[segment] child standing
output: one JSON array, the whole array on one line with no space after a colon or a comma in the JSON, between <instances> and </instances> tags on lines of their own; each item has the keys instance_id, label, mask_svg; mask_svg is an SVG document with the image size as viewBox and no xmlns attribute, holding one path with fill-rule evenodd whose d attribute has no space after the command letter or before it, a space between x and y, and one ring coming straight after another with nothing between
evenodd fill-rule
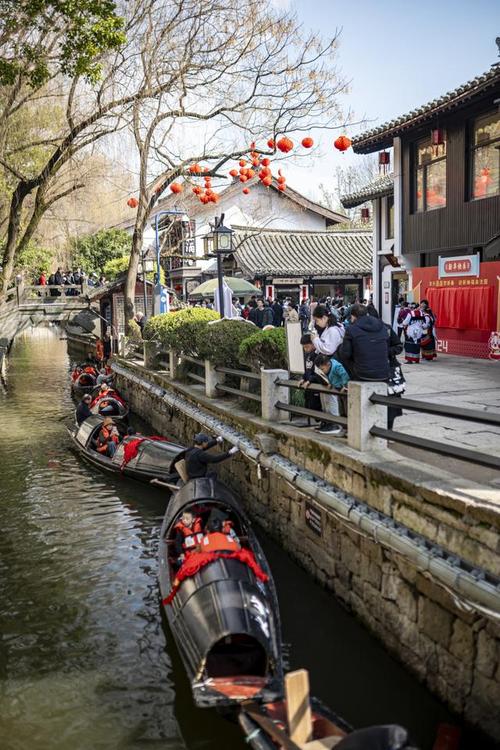
<instances>
[{"instance_id":1,"label":"child standing","mask_svg":"<svg viewBox=\"0 0 500 750\"><path fill-rule=\"evenodd\" d=\"M327 387L340 391L346 391L346 387L349 380L349 375L341 363L336 359L320 353L316 358L315 363L315 372ZM321 393L321 402L323 411L327 412L333 415L337 416L341 414L339 395ZM343 437L347 434L345 428L340 425L330 424L325 424L318 428L318 432L325 434L332 434L339 437Z\"/></svg>"}]
</instances>

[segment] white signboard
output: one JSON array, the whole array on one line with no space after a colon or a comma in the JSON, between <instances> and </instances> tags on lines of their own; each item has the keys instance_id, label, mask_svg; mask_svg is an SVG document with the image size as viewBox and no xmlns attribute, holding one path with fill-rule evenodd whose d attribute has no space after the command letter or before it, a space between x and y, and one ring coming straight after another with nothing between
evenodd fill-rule
<instances>
[{"instance_id":1,"label":"white signboard","mask_svg":"<svg viewBox=\"0 0 500 750\"><path fill-rule=\"evenodd\" d=\"M304 355L300 340L302 336L302 325L300 321L295 322L287 322L285 327L287 348L288 369L292 373L304 374Z\"/></svg>"},{"instance_id":2,"label":"white signboard","mask_svg":"<svg viewBox=\"0 0 500 750\"><path fill-rule=\"evenodd\" d=\"M438 274L438 278L461 277L478 277L480 272L480 263L479 254L474 255L449 257L439 257Z\"/></svg>"},{"instance_id":3,"label":"white signboard","mask_svg":"<svg viewBox=\"0 0 500 750\"><path fill-rule=\"evenodd\" d=\"M272 282L273 282L274 285L299 285L303 283L303 278L288 278L282 277L284 278L273 278Z\"/></svg>"}]
</instances>

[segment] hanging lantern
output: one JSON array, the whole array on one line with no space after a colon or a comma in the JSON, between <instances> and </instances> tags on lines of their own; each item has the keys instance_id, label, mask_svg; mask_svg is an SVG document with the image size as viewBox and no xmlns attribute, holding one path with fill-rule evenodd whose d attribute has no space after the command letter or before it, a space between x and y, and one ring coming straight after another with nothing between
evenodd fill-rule
<instances>
[{"instance_id":1,"label":"hanging lantern","mask_svg":"<svg viewBox=\"0 0 500 750\"><path fill-rule=\"evenodd\" d=\"M285 183L281 183L277 185L279 191L284 192L286 189L286 185Z\"/></svg>"},{"instance_id":2,"label":"hanging lantern","mask_svg":"<svg viewBox=\"0 0 500 750\"><path fill-rule=\"evenodd\" d=\"M246 187L244 188L243 188L242 192L244 193L242 194L248 195L250 193L250 189Z\"/></svg>"},{"instance_id":3,"label":"hanging lantern","mask_svg":"<svg viewBox=\"0 0 500 750\"><path fill-rule=\"evenodd\" d=\"M275 143L274 139L269 139L267 143L268 148L270 149L274 149L275 147Z\"/></svg>"},{"instance_id":4,"label":"hanging lantern","mask_svg":"<svg viewBox=\"0 0 500 750\"><path fill-rule=\"evenodd\" d=\"M369 222L370 216L370 211L368 207L365 207L361 209L361 221L365 223Z\"/></svg>"},{"instance_id":5,"label":"hanging lantern","mask_svg":"<svg viewBox=\"0 0 500 750\"><path fill-rule=\"evenodd\" d=\"M192 188L192 192L196 195L200 195L202 193L202 189L200 186L196 186Z\"/></svg>"},{"instance_id":6,"label":"hanging lantern","mask_svg":"<svg viewBox=\"0 0 500 750\"><path fill-rule=\"evenodd\" d=\"M285 175L284 177L280 168L278 171L279 177L278 175L277 182L280 184L284 184L286 181Z\"/></svg>"},{"instance_id":7,"label":"hanging lantern","mask_svg":"<svg viewBox=\"0 0 500 750\"><path fill-rule=\"evenodd\" d=\"M188 171L192 174L198 174L202 172L202 167L198 164L197 163L189 166Z\"/></svg>"},{"instance_id":8,"label":"hanging lantern","mask_svg":"<svg viewBox=\"0 0 500 750\"><path fill-rule=\"evenodd\" d=\"M231 171L230 169L229 175L232 177L237 177L238 175L239 174L237 169L232 169Z\"/></svg>"},{"instance_id":9,"label":"hanging lantern","mask_svg":"<svg viewBox=\"0 0 500 750\"><path fill-rule=\"evenodd\" d=\"M271 163L269 158L265 157L266 158L262 159L261 164L263 167L268 167L270 164Z\"/></svg>"},{"instance_id":10,"label":"hanging lantern","mask_svg":"<svg viewBox=\"0 0 500 750\"><path fill-rule=\"evenodd\" d=\"M134 197L132 197L127 200L127 205L131 208L135 208L139 205L139 201Z\"/></svg>"},{"instance_id":11,"label":"hanging lantern","mask_svg":"<svg viewBox=\"0 0 500 750\"><path fill-rule=\"evenodd\" d=\"M435 128L431 130L431 146L437 146L444 145L445 141L444 130L440 128Z\"/></svg>"},{"instance_id":12,"label":"hanging lantern","mask_svg":"<svg viewBox=\"0 0 500 750\"><path fill-rule=\"evenodd\" d=\"M346 151L351 145L351 139L344 135L340 135L334 142L334 147L338 150L342 152Z\"/></svg>"},{"instance_id":13,"label":"hanging lantern","mask_svg":"<svg viewBox=\"0 0 500 750\"><path fill-rule=\"evenodd\" d=\"M379 153L379 171L386 175L388 170L390 162L390 156L389 152L383 151Z\"/></svg>"},{"instance_id":14,"label":"hanging lantern","mask_svg":"<svg viewBox=\"0 0 500 750\"><path fill-rule=\"evenodd\" d=\"M251 179L255 177L255 171L251 169L248 169L246 175L248 179Z\"/></svg>"},{"instance_id":15,"label":"hanging lantern","mask_svg":"<svg viewBox=\"0 0 500 750\"><path fill-rule=\"evenodd\" d=\"M268 187L272 184L272 178L271 176L267 176L262 179L262 184Z\"/></svg>"},{"instance_id":16,"label":"hanging lantern","mask_svg":"<svg viewBox=\"0 0 500 750\"><path fill-rule=\"evenodd\" d=\"M241 167L245 167L247 162L246 161L245 159L241 159L239 162L239 166Z\"/></svg>"},{"instance_id":17,"label":"hanging lantern","mask_svg":"<svg viewBox=\"0 0 500 750\"><path fill-rule=\"evenodd\" d=\"M314 142L312 138L310 137L306 137L302 140L301 144L303 147L308 149L312 147L314 144Z\"/></svg>"},{"instance_id":18,"label":"hanging lantern","mask_svg":"<svg viewBox=\"0 0 500 750\"><path fill-rule=\"evenodd\" d=\"M292 140L285 136L284 136L278 140L276 144L277 147L281 152L286 153L290 152L293 149L294 145Z\"/></svg>"},{"instance_id":19,"label":"hanging lantern","mask_svg":"<svg viewBox=\"0 0 500 750\"><path fill-rule=\"evenodd\" d=\"M170 188L171 192L175 194L180 194L183 190L183 186L179 183L173 182L175 183L171 183Z\"/></svg>"},{"instance_id":20,"label":"hanging lantern","mask_svg":"<svg viewBox=\"0 0 500 750\"><path fill-rule=\"evenodd\" d=\"M249 179L248 178L246 175L242 174L239 178L240 182L245 182Z\"/></svg>"},{"instance_id":21,"label":"hanging lantern","mask_svg":"<svg viewBox=\"0 0 500 750\"><path fill-rule=\"evenodd\" d=\"M253 158L252 161L252 166L255 167L259 167L260 163L259 159L257 158Z\"/></svg>"}]
</instances>

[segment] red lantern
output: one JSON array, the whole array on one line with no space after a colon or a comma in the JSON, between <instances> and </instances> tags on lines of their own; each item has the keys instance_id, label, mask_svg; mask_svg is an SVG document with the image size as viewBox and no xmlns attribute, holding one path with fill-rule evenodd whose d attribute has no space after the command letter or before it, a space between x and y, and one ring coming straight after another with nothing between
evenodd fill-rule
<instances>
[{"instance_id":1,"label":"red lantern","mask_svg":"<svg viewBox=\"0 0 500 750\"><path fill-rule=\"evenodd\" d=\"M231 171L230 169L229 175L233 177L237 177L238 175L239 174L237 169L232 169Z\"/></svg>"},{"instance_id":2,"label":"red lantern","mask_svg":"<svg viewBox=\"0 0 500 750\"><path fill-rule=\"evenodd\" d=\"M267 143L268 148L270 149L274 149L275 147L275 142L273 139L269 139Z\"/></svg>"},{"instance_id":3,"label":"red lantern","mask_svg":"<svg viewBox=\"0 0 500 750\"><path fill-rule=\"evenodd\" d=\"M270 164L271 163L269 158L265 157L267 158L262 159L261 164L264 167L268 167Z\"/></svg>"},{"instance_id":4,"label":"red lantern","mask_svg":"<svg viewBox=\"0 0 500 750\"><path fill-rule=\"evenodd\" d=\"M255 177L255 171L251 169L248 169L246 174L247 174L248 179L251 179Z\"/></svg>"},{"instance_id":5,"label":"red lantern","mask_svg":"<svg viewBox=\"0 0 500 750\"><path fill-rule=\"evenodd\" d=\"M276 145L279 150L284 153L288 153L292 150L294 146L293 142L288 137L284 136L278 140Z\"/></svg>"},{"instance_id":6,"label":"red lantern","mask_svg":"<svg viewBox=\"0 0 500 750\"><path fill-rule=\"evenodd\" d=\"M131 208L135 208L139 205L139 201L134 197L132 197L127 200L127 205Z\"/></svg>"},{"instance_id":7,"label":"red lantern","mask_svg":"<svg viewBox=\"0 0 500 750\"><path fill-rule=\"evenodd\" d=\"M209 197L211 202L216 203L219 201L219 195L215 193L212 192Z\"/></svg>"},{"instance_id":8,"label":"red lantern","mask_svg":"<svg viewBox=\"0 0 500 750\"><path fill-rule=\"evenodd\" d=\"M192 188L192 192L196 195L200 195L202 193L202 189L200 186L196 186Z\"/></svg>"},{"instance_id":9,"label":"red lantern","mask_svg":"<svg viewBox=\"0 0 500 750\"><path fill-rule=\"evenodd\" d=\"M286 185L285 183L282 183L278 184L278 190L282 192L284 192L286 189Z\"/></svg>"},{"instance_id":10,"label":"red lantern","mask_svg":"<svg viewBox=\"0 0 500 750\"><path fill-rule=\"evenodd\" d=\"M245 159L241 159L239 162L240 167L245 167L246 163L247 163Z\"/></svg>"},{"instance_id":11,"label":"red lantern","mask_svg":"<svg viewBox=\"0 0 500 750\"><path fill-rule=\"evenodd\" d=\"M361 220L364 222L368 222L370 218L370 213L369 208L366 207L361 209Z\"/></svg>"},{"instance_id":12,"label":"red lantern","mask_svg":"<svg viewBox=\"0 0 500 750\"><path fill-rule=\"evenodd\" d=\"M240 182L245 182L249 179L248 178L247 176L242 174L239 178Z\"/></svg>"},{"instance_id":13,"label":"red lantern","mask_svg":"<svg viewBox=\"0 0 500 750\"><path fill-rule=\"evenodd\" d=\"M171 183L170 188L171 192L175 194L180 194L183 190L183 186L179 183L173 182L175 183Z\"/></svg>"},{"instance_id":14,"label":"red lantern","mask_svg":"<svg viewBox=\"0 0 500 750\"><path fill-rule=\"evenodd\" d=\"M268 187L272 184L272 178L271 176L267 176L262 179L262 184Z\"/></svg>"},{"instance_id":15,"label":"red lantern","mask_svg":"<svg viewBox=\"0 0 500 750\"><path fill-rule=\"evenodd\" d=\"M445 141L443 129L439 128L435 128L431 130L431 145L436 146L443 145Z\"/></svg>"},{"instance_id":16,"label":"red lantern","mask_svg":"<svg viewBox=\"0 0 500 750\"><path fill-rule=\"evenodd\" d=\"M252 161L252 166L254 167L258 167L260 163L258 158L253 158Z\"/></svg>"},{"instance_id":17,"label":"red lantern","mask_svg":"<svg viewBox=\"0 0 500 750\"><path fill-rule=\"evenodd\" d=\"M250 189L246 187L244 188L243 188L242 192L244 193L242 194L248 195L250 193Z\"/></svg>"},{"instance_id":18,"label":"red lantern","mask_svg":"<svg viewBox=\"0 0 500 750\"><path fill-rule=\"evenodd\" d=\"M383 151L379 153L379 166L385 166L389 165L390 161L390 155L387 151Z\"/></svg>"},{"instance_id":19,"label":"red lantern","mask_svg":"<svg viewBox=\"0 0 500 750\"><path fill-rule=\"evenodd\" d=\"M301 143L303 147L308 149L312 147L314 144L314 142L312 138L310 137L305 137L302 141Z\"/></svg>"},{"instance_id":20,"label":"red lantern","mask_svg":"<svg viewBox=\"0 0 500 750\"><path fill-rule=\"evenodd\" d=\"M202 170L202 169L199 164L194 164L190 166L188 170L191 174L199 174Z\"/></svg>"},{"instance_id":21,"label":"red lantern","mask_svg":"<svg viewBox=\"0 0 500 750\"><path fill-rule=\"evenodd\" d=\"M280 168L278 171L279 177L277 178L277 182L281 184L285 183L286 181L285 175L284 177Z\"/></svg>"},{"instance_id":22,"label":"red lantern","mask_svg":"<svg viewBox=\"0 0 500 750\"><path fill-rule=\"evenodd\" d=\"M334 142L334 145L336 149L342 152L346 151L351 145L351 139L344 135L340 135Z\"/></svg>"}]
</instances>

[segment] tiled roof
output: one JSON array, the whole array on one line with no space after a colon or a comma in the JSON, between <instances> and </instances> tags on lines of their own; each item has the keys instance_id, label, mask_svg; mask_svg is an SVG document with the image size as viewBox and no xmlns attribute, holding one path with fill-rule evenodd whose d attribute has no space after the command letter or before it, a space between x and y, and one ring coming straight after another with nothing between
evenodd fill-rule
<instances>
[{"instance_id":1,"label":"tiled roof","mask_svg":"<svg viewBox=\"0 0 500 750\"><path fill-rule=\"evenodd\" d=\"M367 153L387 147L391 144L393 138L406 130L417 127L434 118L439 114L458 107L469 102L470 99L482 93L486 90L500 84L500 63L495 63L490 70L440 97L417 108L406 114L363 133L352 139L353 150L358 153Z\"/></svg>"},{"instance_id":2,"label":"tiled roof","mask_svg":"<svg viewBox=\"0 0 500 750\"><path fill-rule=\"evenodd\" d=\"M353 208L371 200L393 194L394 190L393 174L388 174L377 178L359 190L350 194L341 197L342 204L346 209Z\"/></svg>"},{"instance_id":3,"label":"tiled roof","mask_svg":"<svg viewBox=\"0 0 500 750\"><path fill-rule=\"evenodd\" d=\"M239 267L251 277L258 275L289 276L341 276L370 273L372 266L372 239L371 232L349 230L340 232L311 232L268 231L245 227L233 227L235 234L233 245L236 249L236 260Z\"/></svg>"}]
</instances>

